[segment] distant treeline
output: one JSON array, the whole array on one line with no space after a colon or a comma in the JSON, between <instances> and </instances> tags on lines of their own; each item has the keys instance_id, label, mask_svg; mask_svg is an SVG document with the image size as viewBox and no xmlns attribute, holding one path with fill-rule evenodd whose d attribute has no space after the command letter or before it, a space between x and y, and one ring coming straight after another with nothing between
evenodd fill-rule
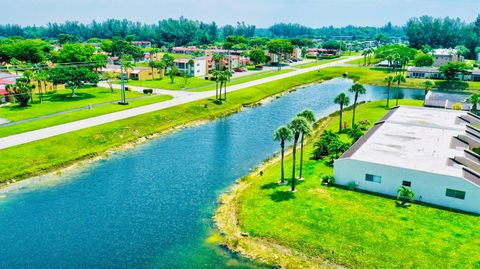
<instances>
[{"instance_id":1,"label":"distant treeline","mask_svg":"<svg viewBox=\"0 0 480 269\"><path fill-rule=\"evenodd\" d=\"M428 45L434 48L442 47L445 48L452 48L458 45L463 45L469 49L471 55L480 45L480 14L474 23L466 23L458 18L435 18L428 16L424 16L417 18L413 18L408 21L406 26L407 30L407 34L411 46L418 49L425 45Z\"/></svg>"},{"instance_id":2,"label":"distant treeline","mask_svg":"<svg viewBox=\"0 0 480 269\"><path fill-rule=\"evenodd\" d=\"M383 27L362 27L350 26L338 28L332 27L327 27L316 29L297 24L287 23L277 23L268 28L259 29L253 25L249 25L244 22L239 22L235 25L218 26L215 22L207 23L195 21L181 17L177 19L164 19L155 24L147 24L125 20L110 19L103 22L94 21L88 24L71 21L63 23L49 23L44 26L23 26L9 24L0 26L0 37L18 36L25 38L50 39L57 39L62 35L70 35L81 41L85 41L91 38L110 39L114 37L128 38L132 36L136 39L150 41L159 46L199 45L204 44L211 44L217 41L224 41L227 36L239 35L249 38L255 36L274 38L298 38L302 37L315 38L324 38L328 39L333 36L349 36L355 39L373 39L382 34L386 36L405 37L405 27L392 26L390 23Z\"/></svg>"}]
</instances>

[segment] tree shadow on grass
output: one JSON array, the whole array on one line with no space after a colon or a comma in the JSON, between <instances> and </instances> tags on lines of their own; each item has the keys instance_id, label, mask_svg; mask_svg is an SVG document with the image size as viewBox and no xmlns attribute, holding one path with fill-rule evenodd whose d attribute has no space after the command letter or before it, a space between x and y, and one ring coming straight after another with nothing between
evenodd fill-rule
<instances>
[{"instance_id":1,"label":"tree shadow on grass","mask_svg":"<svg viewBox=\"0 0 480 269\"><path fill-rule=\"evenodd\" d=\"M290 201L288 200L295 199L295 194L289 191L277 191L271 194L270 193L270 198L275 202Z\"/></svg>"},{"instance_id":2,"label":"tree shadow on grass","mask_svg":"<svg viewBox=\"0 0 480 269\"><path fill-rule=\"evenodd\" d=\"M77 96L73 97L72 98L71 93L67 93L63 94L56 94L49 97L49 101L54 102L73 102L80 101L82 100L95 98L95 95L94 95L87 93L75 93L76 95Z\"/></svg>"},{"instance_id":3,"label":"tree shadow on grass","mask_svg":"<svg viewBox=\"0 0 480 269\"><path fill-rule=\"evenodd\" d=\"M272 182L271 183L265 184L261 186L260 185L260 189L264 190L269 189L274 189L278 187L279 185L278 183Z\"/></svg>"}]
</instances>

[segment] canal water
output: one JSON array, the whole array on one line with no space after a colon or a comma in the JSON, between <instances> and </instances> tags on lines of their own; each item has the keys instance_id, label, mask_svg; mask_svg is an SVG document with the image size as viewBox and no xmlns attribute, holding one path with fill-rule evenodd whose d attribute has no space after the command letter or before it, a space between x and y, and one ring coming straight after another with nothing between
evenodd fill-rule
<instances>
[{"instance_id":1,"label":"canal water","mask_svg":"<svg viewBox=\"0 0 480 269\"><path fill-rule=\"evenodd\" d=\"M60 176L56 184L44 183L33 184L0 197L0 268L233 268L248 268L260 266L233 255L206 241L213 228L211 217L215 209L217 196L237 179L243 176L278 149L278 145L272 141L272 133L279 126L285 124L304 108L311 108L319 118L327 115L338 109L333 100L338 93L346 91L353 83L346 79L335 79L324 83L307 87L285 95L261 106L247 109L239 113L198 126L189 128L155 139L137 147L114 154L108 158L68 176ZM367 86L367 93L360 100L385 99L386 91L384 87ZM401 98L423 99L423 91L408 89L402 89Z\"/></svg>"}]
</instances>

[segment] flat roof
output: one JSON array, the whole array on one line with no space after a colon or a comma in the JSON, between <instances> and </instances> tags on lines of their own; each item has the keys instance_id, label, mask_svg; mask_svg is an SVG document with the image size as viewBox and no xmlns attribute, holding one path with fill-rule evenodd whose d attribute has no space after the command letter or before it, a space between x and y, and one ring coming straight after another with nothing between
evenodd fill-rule
<instances>
[{"instance_id":1,"label":"flat roof","mask_svg":"<svg viewBox=\"0 0 480 269\"><path fill-rule=\"evenodd\" d=\"M460 167L449 165L448 160L457 156L462 156L465 149L451 145L456 136L465 134L466 124L457 119L461 116L467 116L467 112L443 109L402 106L392 110L366 134L353 145L349 150L342 155L341 159L351 159L368 162L440 174L462 177L463 171Z\"/></svg>"}]
</instances>

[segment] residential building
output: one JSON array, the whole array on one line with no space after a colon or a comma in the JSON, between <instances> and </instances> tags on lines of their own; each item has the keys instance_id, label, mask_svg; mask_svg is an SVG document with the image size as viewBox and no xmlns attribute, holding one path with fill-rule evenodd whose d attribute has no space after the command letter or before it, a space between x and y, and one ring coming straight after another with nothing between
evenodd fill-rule
<instances>
[{"instance_id":1,"label":"residential building","mask_svg":"<svg viewBox=\"0 0 480 269\"><path fill-rule=\"evenodd\" d=\"M152 43L149 41L134 41L130 42L134 45L135 45L140 48L150 48L152 47Z\"/></svg>"},{"instance_id":2,"label":"residential building","mask_svg":"<svg viewBox=\"0 0 480 269\"><path fill-rule=\"evenodd\" d=\"M415 194L415 200L444 207L456 209L469 212L480 213L480 156L474 152L480 145L480 130L476 128L480 123L480 117L464 111L402 106L393 109L388 113L334 163L334 175L336 184L347 186L354 186L361 190L395 197L400 186L409 187Z\"/></svg>"},{"instance_id":3,"label":"residential building","mask_svg":"<svg viewBox=\"0 0 480 269\"><path fill-rule=\"evenodd\" d=\"M438 68L434 67L408 67L407 70L407 78L432 79L445 79L444 75L440 72ZM465 73L459 73L455 76L457 80L466 81L480 81L480 69L475 69L473 70L469 70Z\"/></svg>"},{"instance_id":4,"label":"residential building","mask_svg":"<svg viewBox=\"0 0 480 269\"><path fill-rule=\"evenodd\" d=\"M455 62L464 61L463 57L458 55L456 49L437 49L432 52L432 56L434 57L434 63L433 65L437 67L447 64L450 62Z\"/></svg>"},{"instance_id":5,"label":"residential building","mask_svg":"<svg viewBox=\"0 0 480 269\"><path fill-rule=\"evenodd\" d=\"M148 67L135 67L132 69L125 69L124 72L124 77L129 79L136 80L151 80L152 78L152 68ZM110 65L104 68L103 68L98 71L100 74L106 72L111 72L116 73L120 75L121 73L121 66L117 65ZM156 79L163 78L164 76L164 70L159 70L155 68L153 68L153 78Z\"/></svg>"},{"instance_id":6,"label":"residential building","mask_svg":"<svg viewBox=\"0 0 480 269\"><path fill-rule=\"evenodd\" d=\"M189 59L186 58L182 59L176 59L175 58L174 63L177 69L182 72L186 72L191 76L200 77L208 75L207 70L207 58L209 57L197 57L199 58ZM191 60L193 60L193 65L187 63Z\"/></svg>"},{"instance_id":7,"label":"residential building","mask_svg":"<svg viewBox=\"0 0 480 269\"><path fill-rule=\"evenodd\" d=\"M433 91L429 91L425 97L424 107L431 107L449 109L454 109L455 104L461 104L461 110L467 111L471 110L472 105L466 101L468 96L469 95L463 94L449 93L445 93Z\"/></svg>"},{"instance_id":8,"label":"residential building","mask_svg":"<svg viewBox=\"0 0 480 269\"><path fill-rule=\"evenodd\" d=\"M444 78L438 69L439 68L429 67L411 67L407 68L407 77L410 78L433 79L439 79Z\"/></svg>"}]
</instances>

